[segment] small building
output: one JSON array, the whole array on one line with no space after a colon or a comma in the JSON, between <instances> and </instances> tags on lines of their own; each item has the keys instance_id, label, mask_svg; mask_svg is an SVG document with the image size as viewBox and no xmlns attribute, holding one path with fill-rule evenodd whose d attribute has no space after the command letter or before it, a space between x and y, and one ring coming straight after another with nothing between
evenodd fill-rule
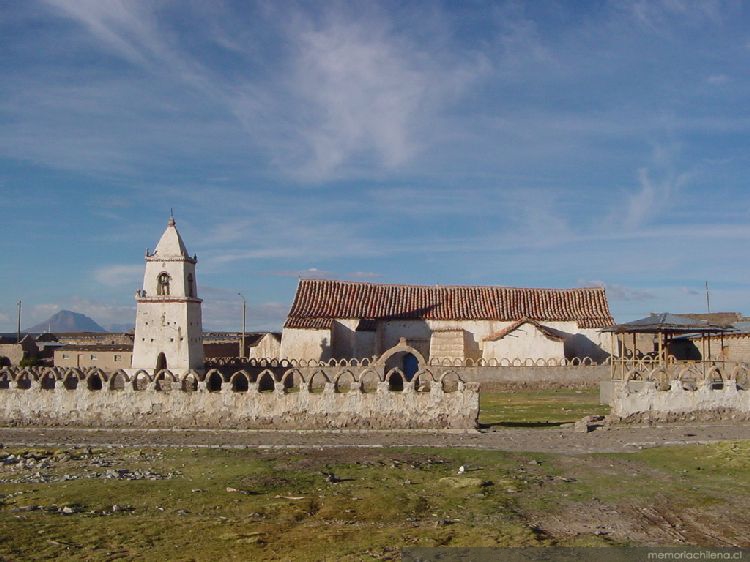
<instances>
[{"instance_id":1,"label":"small building","mask_svg":"<svg viewBox=\"0 0 750 562\"><path fill-rule=\"evenodd\" d=\"M81 344L77 345L71 344L54 350L54 367L80 368L97 367L104 371L112 371L130 368L133 350L133 345L93 344Z\"/></svg>"},{"instance_id":2,"label":"small building","mask_svg":"<svg viewBox=\"0 0 750 562\"><path fill-rule=\"evenodd\" d=\"M613 323L604 288L546 289L499 287L393 285L325 280L300 280L294 300L282 333L281 358L322 360L352 358L369 358L380 355L403 340L425 358L472 359L557 358L590 357L599 362L608 356L608 338L603 338L600 329Z\"/></svg>"},{"instance_id":3,"label":"small building","mask_svg":"<svg viewBox=\"0 0 750 562\"><path fill-rule=\"evenodd\" d=\"M700 335L692 335L686 338L685 346L695 351L692 353L699 358L708 361L725 361L750 364L750 321L743 320L733 323L728 331L717 335L713 334L707 334L704 340L705 344L701 345Z\"/></svg>"},{"instance_id":4,"label":"small building","mask_svg":"<svg viewBox=\"0 0 750 562\"><path fill-rule=\"evenodd\" d=\"M279 359L280 353L281 332L246 332L243 337L242 332L208 332L203 335L205 359L212 359L224 357L244 357L250 359ZM240 352L243 339L245 347L244 353Z\"/></svg>"},{"instance_id":5,"label":"small building","mask_svg":"<svg viewBox=\"0 0 750 562\"><path fill-rule=\"evenodd\" d=\"M22 334L20 340L15 336L0 336L0 365L19 365L23 359L36 357L38 353L38 349L33 335L29 334Z\"/></svg>"},{"instance_id":6,"label":"small building","mask_svg":"<svg viewBox=\"0 0 750 562\"><path fill-rule=\"evenodd\" d=\"M133 345L134 339L134 332L56 332L51 334L42 334L50 339L48 341L55 341L67 345Z\"/></svg>"}]
</instances>

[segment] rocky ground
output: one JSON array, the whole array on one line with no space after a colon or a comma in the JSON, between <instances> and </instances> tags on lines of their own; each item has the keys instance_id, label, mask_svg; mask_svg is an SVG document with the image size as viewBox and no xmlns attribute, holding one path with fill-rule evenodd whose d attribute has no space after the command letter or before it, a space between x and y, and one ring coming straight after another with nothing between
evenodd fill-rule
<instances>
[{"instance_id":1,"label":"rocky ground","mask_svg":"<svg viewBox=\"0 0 750 562\"><path fill-rule=\"evenodd\" d=\"M553 428L507 428L493 427L479 431L263 431L241 430L117 430L68 428L0 428L0 443L9 446L79 446L256 448L421 447L454 447L493 450L563 453L625 452L663 445L697 444L750 439L750 423L746 422L724 423L665 424L646 426L604 426L588 433L576 432L573 425Z\"/></svg>"}]
</instances>

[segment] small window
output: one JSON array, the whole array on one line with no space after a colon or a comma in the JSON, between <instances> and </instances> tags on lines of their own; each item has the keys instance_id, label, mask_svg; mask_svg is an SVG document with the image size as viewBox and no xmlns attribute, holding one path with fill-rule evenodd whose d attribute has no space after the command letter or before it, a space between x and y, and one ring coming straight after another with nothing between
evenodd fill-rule
<instances>
[{"instance_id":1,"label":"small window","mask_svg":"<svg viewBox=\"0 0 750 562\"><path fill-rule=\"evenodd\" d=\"M62 358L64 359L68 359L69 357L69 355L67 354L62 354Z\"/></svg>"},{"instance_id":2,"label":"small window","mask_svg":"<svg viewBox=\"0 0 750 562\"><path fill-rule=\"evenodd\" d=\"M194 296L194 282L192 273L189 273L187 277L187 287L188 297L193 298Z\"/></svg>"},{"instance_id":3,"label":"small window","mask_svg":"<svg viewBox=\"0 0 750 562\"><path fill-rule=\"evenodd\" d=\"M95 354L91 354L90 357L91 360L93 361L97 360L97 356Z\"/></svg>"},{"instance_id":4,"label":"small window","mask_svg":"<svg viewBox=\"0 0 750 562\"><path fill-rule=\"evenodd\" d=\"M116 354L115 356L114 354L114 360L115 362L119 362L121 360L121 356Z\"/></svg>"},{"instance_id":5,"label":"small window","mask_svg":"<svg viewBox=\"0 0 750 562\"><path fill-rule=\"evenodd\" d=\"M170 342L174 342L174 338L170 338Z\"/></svg>"}]
</instances>

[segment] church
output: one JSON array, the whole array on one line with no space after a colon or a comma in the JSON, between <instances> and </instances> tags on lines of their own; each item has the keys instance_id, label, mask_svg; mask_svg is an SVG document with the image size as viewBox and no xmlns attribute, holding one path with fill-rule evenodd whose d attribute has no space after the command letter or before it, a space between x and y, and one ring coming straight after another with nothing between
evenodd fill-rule
<instances>
[{"instance_id":1,"label":"church","mask_svg":"<svg viewBox=\"0 0 750 562\"><path fill-rule=\"evenodd\" d=\"M545 289L492 286L437 286L395 285L327 280L304 279L299 281L294 301L283 329L281 348L281 358L313 360L372 358L395 346L403 339L426 359L498 360L531 359L557 360L589 357L599 362L608 356L608 338L602 335L600 329L613 324L604 288Z\"/></svg>"},{"instance_id":2,"label":"church","mask_svg":"<svg viewBox=\"0 0 750 562\"><path fill-rule=\"evenodd\" d=\"M408 346L420 355L422 360L535 360L554 361L589 358L598 363L609 356L610 338L603 335L600 330L614 323L603 288L544 289L495 286L425 286L304 279L299 281L295 297L280 337L270 334L273 345L258 345L258 350L271 356L264 358L324 361L346 359L373 359L398 346ZM213 357L212 345L227 356L259 357L245 350L243 354L231 352L238 341L204 342L201 307L196 278L197 257L189 254L177 228L172 216L153 252L146 251L143 285L136 293L136 321L132 345L109 349L77 349L67 346L55 353L55 366L119 368L129 359L131 371L143 370L153 373L167 368L174 373L205 372L205 357Z\"/></svg>"}]
</instances>

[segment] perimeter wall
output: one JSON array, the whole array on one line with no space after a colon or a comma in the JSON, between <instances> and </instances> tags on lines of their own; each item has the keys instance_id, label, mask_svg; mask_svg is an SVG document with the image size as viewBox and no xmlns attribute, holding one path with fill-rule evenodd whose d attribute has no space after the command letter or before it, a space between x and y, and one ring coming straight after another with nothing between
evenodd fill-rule
<instances>
[{"instance_id":1,"label":"perimeter wall","mask_svg":"<svg viewBox=\"0 0 750 562\"><path fill-rule=\"evenodd\" d=\"M179 377L166 370L154 375L141 371L134 372L46 368L7 368L0 370L0 424L16 425L162 428L327 429L471 429L476 427L479 410L479 383L463 381L455 370L444 369L422 370L408 383L396 369L386 375L368 367L336 372L321 368L312 373L305 373L297 369L275 370L266 369L256 373L240 370L228 376L214 369L203 375L190 371Z\"/></svg>"}]
</instances>

